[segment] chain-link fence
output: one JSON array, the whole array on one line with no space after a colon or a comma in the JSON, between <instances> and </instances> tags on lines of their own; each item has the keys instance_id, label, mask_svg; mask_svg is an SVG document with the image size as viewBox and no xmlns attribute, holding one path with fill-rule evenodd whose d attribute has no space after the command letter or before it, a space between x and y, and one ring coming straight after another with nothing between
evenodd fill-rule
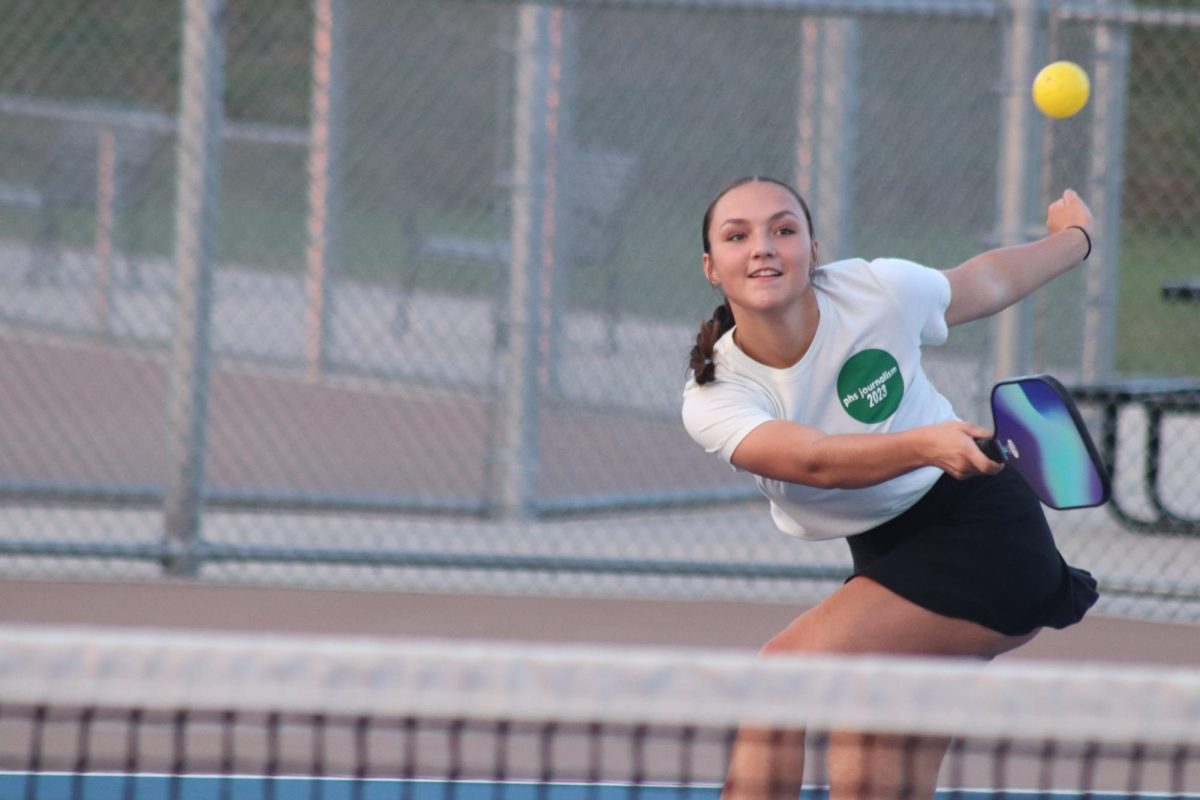
<instances>
[{"instance_id":1,"label":"chain-link fence","mask_svg":"<svg viewBox=\"0 0 1200 800\"><path fill-rule=\"evenodd\" d=\"M954 330L948 345L926 352L927 371L964 417L983 420L994 378L1042 369L1091 392L1085 413L1116 466L1113 507L1052 516L1062 549L1106 584L1108 609L1197 619L1200 594L1200 367L1197 241L1200 223L1200 11L1103 0L573 0L552 5L456 0L186 0L182 4L2 0L0 38L0 541L8 575L154 576L165 571L218 579L437 588L811 598L846 571L845 545L800 543L775 532L751 484L689 442L678 419L685 360L697 323L717 302L699 271L699 220L713 192L740 174L764 173L795 181L813 205L823 258L896 255L944 269L991 245L1031 239L1050 200L1070 185L1093 206L1099 240L1088 264L1001 317ZM1080 62L1092 77L1093 98L1078 117L1052 123L1036 115L1027 90L1038 67L1058 57Z\"/></svg>"}]
</instances>

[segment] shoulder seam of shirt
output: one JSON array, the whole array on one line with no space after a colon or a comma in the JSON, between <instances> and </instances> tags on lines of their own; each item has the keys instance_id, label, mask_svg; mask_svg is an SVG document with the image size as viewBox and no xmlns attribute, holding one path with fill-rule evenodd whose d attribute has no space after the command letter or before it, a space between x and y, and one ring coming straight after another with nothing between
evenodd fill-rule
<instances>
[{"instance_id":1,"label":"shoulder seam of shirt","mask_svg":"<svg viewBox=\"0 0 1200 800\"><path fill-rule=\"evenodd\" d=\"M866 270L869 273L872 280L882 291L888 298L895 311L899 313L901 322L907 330L907 321L905 315L904 309L898 298L890 286L880 278L876 272L874 265L875 261L880 259L870 260L865 262ZM902 259L890 259L893 260L904 260Z\"/></svg>"}]
</instances>

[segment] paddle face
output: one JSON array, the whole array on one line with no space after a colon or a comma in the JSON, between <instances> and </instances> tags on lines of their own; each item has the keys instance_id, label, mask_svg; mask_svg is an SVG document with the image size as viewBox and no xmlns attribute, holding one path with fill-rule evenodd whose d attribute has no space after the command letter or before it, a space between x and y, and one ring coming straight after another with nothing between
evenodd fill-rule
<instances>
[{"instance_id":1,"label":"paddle face","mask_svg":"<svg viewBox=\"0 0 1200 800\"><path fill-rule=\"evenodd\" d=\"M1035 375L1002 382L994 387L991 401L994 424L993 453L998 451L1006 465L1020 474L1043 503L1055 510L1097 506L1107 502L1110 494L1110 480L1077 409L1064 387L1049 375ZM989 446L981 445L987 453Z\"/></svg>"}]
</instances>

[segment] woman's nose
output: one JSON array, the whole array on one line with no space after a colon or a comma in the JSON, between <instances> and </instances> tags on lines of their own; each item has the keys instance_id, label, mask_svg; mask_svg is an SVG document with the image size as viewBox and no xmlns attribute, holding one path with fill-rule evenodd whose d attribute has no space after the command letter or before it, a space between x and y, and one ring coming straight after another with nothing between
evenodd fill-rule
<instances>
[{"instance_id":1,"label":"woman's nose","mask_svg":"<svg viewBox=\"0 0 1200 800\"><path fill-rule=\"evenodd\" d=\"M761 234L754 237L754 245L752 254L756 256L769 255L773 255L775 251L774 243L769 235Z\"/></svg>"}]
</instances>

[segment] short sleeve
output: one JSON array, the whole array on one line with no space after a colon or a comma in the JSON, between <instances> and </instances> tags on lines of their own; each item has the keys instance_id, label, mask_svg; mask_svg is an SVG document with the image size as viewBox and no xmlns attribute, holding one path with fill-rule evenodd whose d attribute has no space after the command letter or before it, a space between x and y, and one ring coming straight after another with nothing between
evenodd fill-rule
<instances>
[{"instance_id":1,"label":"short sleeve","mask_svg":"<svg viewBox=\"0 0 1200 800\"><path fill-rule=\"evenodd\" d=\"M891 293L900 307L907 329L918 334L922 345L939 345L947 341L948 331L945 316L951 297L950 282L942 272L903 259L878 259L870 263L872 271L880 281Z\"/></svg>"},{"instance_id":2,"label":"short sleeve","mask_svg":"<svg viewBox=\"0 0 1200 800\"><path fill-rule=\"evenodd\" d=\"M749 383L718 379L702 386L690 379L685 387L682 410L683 423L689 435L709 453L716 453L730 463L734 452L746 435L763 423L776 418L771 412L771 403L764 391Z\"/></svg>"}]
</instances>

